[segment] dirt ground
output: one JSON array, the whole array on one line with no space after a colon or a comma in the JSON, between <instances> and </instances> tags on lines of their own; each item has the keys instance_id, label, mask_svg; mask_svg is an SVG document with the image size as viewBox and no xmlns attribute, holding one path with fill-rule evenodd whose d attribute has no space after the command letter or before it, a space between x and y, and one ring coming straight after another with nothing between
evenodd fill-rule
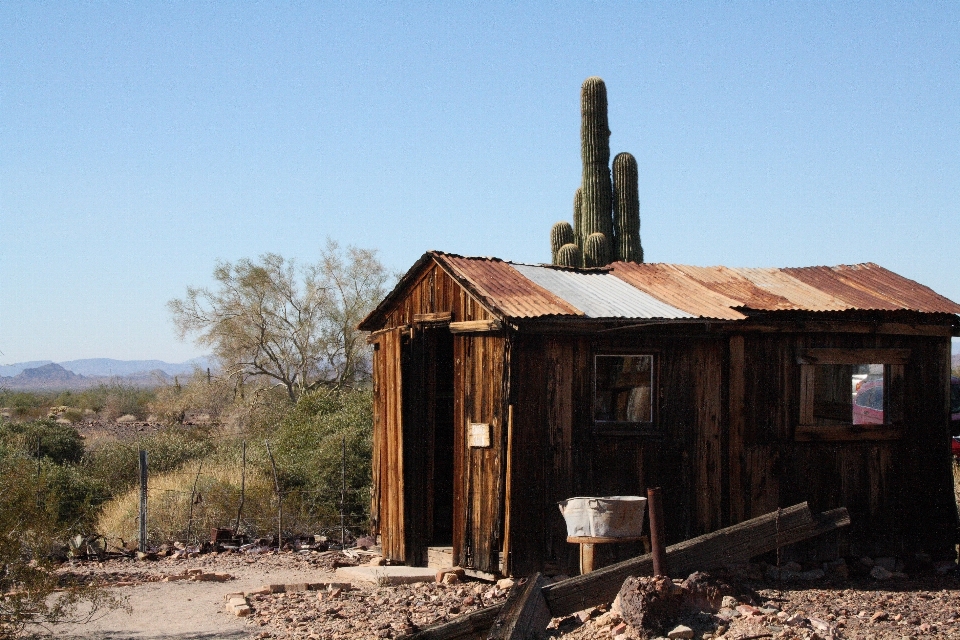
<instances>
[{"instance_id":1,"label":"dirt ground","mask_svg":"<svg viewBox=\"0 0 960 640\"><path fill-rule=\"evenodd\" d=\"M61 625L52 630L55 636L67 639L196 639L211 638L307 640L348 637L354 640L399 638L411 632L505 600L507 594L489 583L468 580L452 584L427 583L389 587L357 584L341 593L311 590L294 593L249 594L250 615L242 618L225 611L225 595L234 592L255 592L270 584L320 583L338 581L332 569L329 554L287 552L280 554L213 554L184 560L83 562L63 567L75 580L100 582L125 599L133 613L115 609L86 624ZM931 570L916 575L877 581L865 574L843 579L832 577L802 584L752 580L737 583L735 605L715 614L702 613L684 619L696 638L742 640L749 638L871 638L876 640L920 638L960 638L960 578L955 570L940 575ZM631 640L644 635L622 625L609 607L598 607L553 622L551 635L569 640ZM203 582L181 579L162 581L167 576L181 577L189 571L232 575L226 582Z\"/></svg>"}]
</instances>

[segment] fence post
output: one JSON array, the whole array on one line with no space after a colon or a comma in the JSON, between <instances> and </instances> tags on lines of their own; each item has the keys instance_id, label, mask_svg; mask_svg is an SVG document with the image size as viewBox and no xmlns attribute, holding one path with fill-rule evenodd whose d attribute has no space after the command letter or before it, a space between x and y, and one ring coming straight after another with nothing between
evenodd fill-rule
<instances>
[{"instance_id":1,"label":"fence post","mask_svg":"<svg viewBox=\"0 0 960 640\"><path fill-rule=\"evenodd\" d=\"M234 530L234 538L238 538L242 512L245 498L245 478L246 456L246 450L247 446L245 440L242 443L242 456L241 479L241 487L240 500L238 508L237 521Z\"/></svg>"},{"instance_id":2,"label":"fence post","mask_svg":"<svg viewBox=\"0 0 960 640\"><path fill-rule=\"evenodd\" d=\"M345 434L342 438L342 458L341 473L342 479L340 509L341 546L341 550L345 548L345 508L346 486L346 445Z\"/></svg>"},{"instance_id":3,"label":"fence post","mask_svg":"<svg viewBox=\"0 0 960 640\"><path fill-rule=\"evenodd\" d=\"M139 551L145 553L147 549L147 500L148 480L147 457L147 451L140 449L139 454L140 497L139 512Z\"/></svg>"},{"instance_id":4,"label":"fence post","mask_svg":"<svg viewBox=\"0 0 960 640\"><path fill-rule=\"evenodd\" d=\"M271 462L275 484L275 488L278 500L278 544L277 553L279 556L282 546L282 494L280 488L275 460L270 447L269 441L265 441L268 454Z\"/></svg>"},{"instance_id":5,"label":"fence post","mask_svg":"<svg viewBox=\"0 0 960 640\"><path fill-rule=\"evenodd\" d=\"M193 514L196 497L196 491L203 464L203 458L200 462L191 493L187 535L187 544L189 545L191 540L192 532Z\"/></svg>"}]
</instances>

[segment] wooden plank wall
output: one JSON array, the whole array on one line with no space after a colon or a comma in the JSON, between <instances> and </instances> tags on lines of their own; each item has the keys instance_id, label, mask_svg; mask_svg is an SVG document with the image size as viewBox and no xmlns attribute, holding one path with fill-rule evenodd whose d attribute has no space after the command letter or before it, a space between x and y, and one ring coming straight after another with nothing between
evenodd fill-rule
<instances>
[{"instance_id":1,"label":"wooden plank wall","mask_svg":"<svg viewBox=\"0 0 960 640\"><path fill-rule=\"evenodd\" d=\"M409 288L406 295L399 299L394 307L387 312L384 328L396 327L412 323L416 314L452 312L454 322L493 319L489 312L481 305L434 261L425 268L418 279Z\"/></svg>"},{"instance_id":2,"label":"wooden plank wall","mask_svg":"<svg viewBox=\"0 0 960 640\"><path fill-rule=\"evenodd\" d=\"M731 380L735 379L734 367L737 340L744 342L743 399L736 399L732 383L730 396L731 434L729 447L731 520L735 522L805 499L815 511L844 506L851 512L852 526L844 535L843 551L861 554L901 555L907 550L950 555L958 524L953 497L948 435L949 339L932 337L819 333L787 335L751 334L731 338ZM904 437L893 441L794 442L792 434L800 415L800 369L796 362L800 348L910 348L910 360L904 368ZM742 427L734 418L735 406L743 406Z\"/></svg>"},{"instance_id":3,"label":"wooden plank wall","mask_svg":"<svg viewBox=\"0 0 960 640\"><path fill-rule=\"evenodd\" d=\"M493 573L499 571L499 557L502 541L507 402L510 346L502 333L475 333L454 335L454 449L455 455L454 478L458 485L454 493L454 534L453 547L454 559L462 566ZM466 437L470 423L484 423L491 426L491 447L471 449Z\"/></svg>"},{"instance_id":4,"label":"wooden plank wall","mask_svg":"<svg viewBox=\"0 0 960 640\"><path fill-rule=\"evenodd\" d=\"M401 331L395 330L379 334L373 357L374 381L373 485L371 513L373 531L382 535L384 557L393 560L404 561L406 556L403 515L404 504L402 419L401 352Z\"/></svg>"},{"instance_id":5,"label":"wooden plank wall","mask_svg":"<svg viewBox=\"0 0 960 640\"><path fill-rule=\"evenodd\" d=\"M637 494L652 486L663 486L668 544L806 500L815 511L846 506L855 521L839 550L902 555L906 548L949 556L957 531L948 440L949 339L935 337L814 333L808 334L752 333L744 335L622 336L615 338L521 334L515 338L513 353L514 452L511 521L512 574L527 574L554 562L562 572L576 573L574 546L565 543L565 527L556 502L577 495ZM900 441L795 442L792 436L800 415L800 348L910 348L912 357L904 369L905 435ZM659 420L663 437L603 436L592 431L592 355L603 352L656 353L658 365ZM811 544L804 553L825 553ZM613 548L611 560L625 550Z\"/></svg>"},{"instance_id":6,"label":"wooden plank wall","mask_svg":"<svg viewBox=\"0 0 960 640\"><path fill-rule=\"evenodd\" d=\"M724 342L717 338L653 338L634 335L600 339L588 337L524 335L521 331L513 348L514 453L511 522L511 573L523 575L555 562L564 573L577 573L576 547L566 542L566 528L556 502L566 498L585 495L644 495L649 486L663 487L668 541L673 542L715 529L723 521L722 462L723 378ZM597 352L656 353L661 437L598 435L592 430L593 355ZM637 553L637 545L602 545L612 560Z\"/></svg>"}]
</instances>

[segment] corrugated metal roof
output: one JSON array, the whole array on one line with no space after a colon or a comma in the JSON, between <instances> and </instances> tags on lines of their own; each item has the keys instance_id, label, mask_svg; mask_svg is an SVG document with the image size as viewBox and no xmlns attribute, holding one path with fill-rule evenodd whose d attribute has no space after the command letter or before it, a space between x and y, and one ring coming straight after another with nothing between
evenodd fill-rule
<instances>
[{"instance_id":1,"label":"corrugated metal roof","mask_svg":"<svg viewBox=\"0 0 960 640\"><path fill-rule=\"evenodd\" d=\"M493 312L505 318L522 319L556 317L647 319L690 319L745 320L747 311L807 311L811 312L864 311L907 311L960 315L960 306L922 285L873 264L792 268L757 268L697 267L688 265L615 263L606 269L578 270L542 265L513 264L496 258L472 258L430 251L421 258L374 312L360 324L366 329L375 328L383 314L427 261L435 259L468 291Z\"/></svg>"},{"instance_id":2,"label":"corrugated metal roof","mask_svg":"<svg viewBox=\"0 0 960 640\"><path fill-rule=\"evenodd\" d=\"M626 318L649 319L659 318L668 319L692 318L696 316L662 301L606 271L578 271L533 265L513 264L514 269L530 280L576 307L588 318Z\"/></svg>"},{"instance_id":3,"label":"corrugated metal roof","mask_svg":"<svg viewBox=\"0 0 960 640\"><path fill-rule=\"evenodd\" d=\"M958 314L960 306L923 285L872 263L831 267L787 268L782 271L818 289L829 293L844 301L853 308L883 310L906 310L933 313L943 313Z\"/></svg>"},{"instance_id":4,"label":"corrugated metal roof","mask_svg":"<svg viewBox=\"0 0 960 640\"><path fill-rule=\"evenodd\" d=\"M469 258L455 255L438 253L441 262L447 266L454 277L463 281L468 290L472 289L484 303L499 311L507 317L518 318L529 318L556 315L582 316L583 314L577 307L519 273L511 264L495 258Z\"/></svg>"}]
</instances>

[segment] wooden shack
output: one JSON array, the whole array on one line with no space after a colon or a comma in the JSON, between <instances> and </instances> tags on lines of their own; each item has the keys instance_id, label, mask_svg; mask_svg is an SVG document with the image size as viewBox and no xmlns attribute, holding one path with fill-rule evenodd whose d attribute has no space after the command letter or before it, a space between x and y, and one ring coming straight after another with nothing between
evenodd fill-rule
<instances>
[{"instance_id":1,"label":"wooden shack","mask_svg":"<svg viewBox=\"0 0 960 640\"><path fill-rule=\"evenodd\" d=\"M668 544L803 501L816 511L845 506L853 524L836 543L840 553L953 556L958 533L949 441L950 337L960 335L960 306L923 286L873 264L832 267L746 269L618 262L601 269L579 270L428 252L405 274L396 287L361 324L373 345L375 410L372 521L388 559L425 566L432 549L452 548L452 562L479 572L521 575L546 568L576 574L576 549L569 543L557 502L570 497L643 494L647 487L662 486ZM627 546L612 553L636 553Z\"/></svg>"}]
</instances>

